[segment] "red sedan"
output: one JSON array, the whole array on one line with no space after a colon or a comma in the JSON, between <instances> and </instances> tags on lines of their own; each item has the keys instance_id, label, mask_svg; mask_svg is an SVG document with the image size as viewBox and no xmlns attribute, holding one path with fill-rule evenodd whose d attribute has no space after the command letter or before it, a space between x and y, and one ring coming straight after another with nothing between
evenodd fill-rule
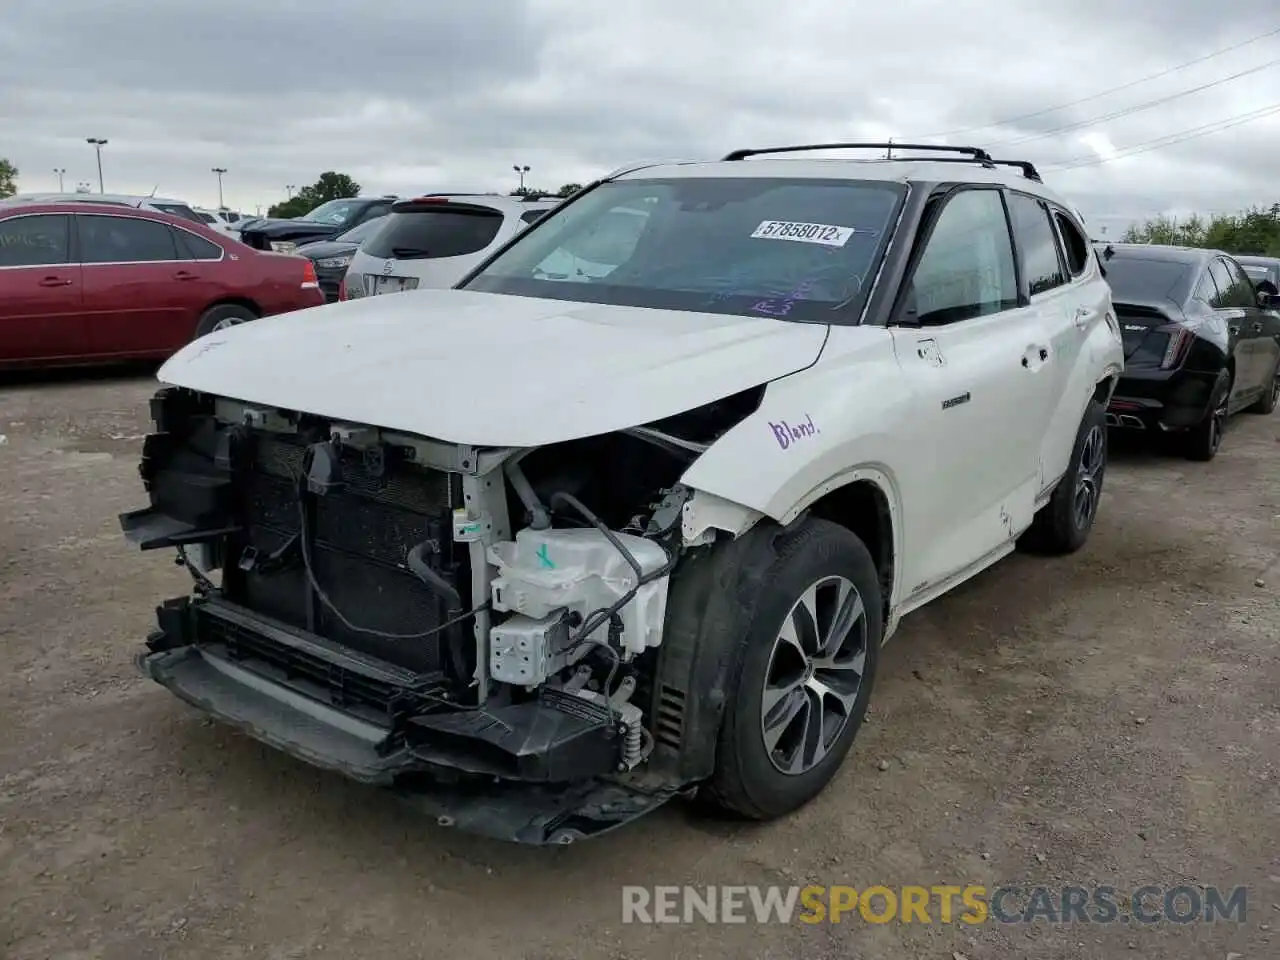
<instances>
[{"instance_id":1,"label":"red sedan","mask_svg":"<svg viewBox=\"0 0 1280 960\"><path fill-rule=\"evenodd\" d=\"M312 262L302 257L257 251L221 233L177 217L141 209L85 203L0 203L0 367L86 363L167 357L193 338L229 325L324 303Z\"/></svg>"}]
</instances>

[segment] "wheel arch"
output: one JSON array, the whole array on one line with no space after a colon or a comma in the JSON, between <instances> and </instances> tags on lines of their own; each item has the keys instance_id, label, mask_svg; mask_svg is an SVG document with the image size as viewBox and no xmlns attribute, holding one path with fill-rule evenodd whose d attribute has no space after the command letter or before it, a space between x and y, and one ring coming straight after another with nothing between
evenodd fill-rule
<instances>
[{"instance_id":1,"label":"wheel arch","mask_svg":"<svg viewBox=\"0 0 1280 960\"><path fill-rule=\"evenodd\" d=\"M204 316L211 310L225 306L235 306L242 307L254 313L257 318L261 318L264 314L261 306L255 301L248 297L242 296L223 296L207 304L201 311L200 316Z\"/></svg>"},{"instance_id":2,"label":"wheel arch","mask_svg":"<svg viewBox=\"0 0 1280 960\"><path fill-rule=\"evenodd\" d=\"M785 508L767 513L696 489L684 508L683 531L688 550L671 582L663 641L658 649L648 718L656 746L650 768L665 780L683 785L709 778L714 768L717 739L731 684L740 666L741 640L754 615L768 569L777 557L779 541L810 515L842 525L860 538L872 555L880 575L883 625L887 631L901 556L900 499L888 474L876 468L857 468L830 479Z\"/></svg>"}]
</instances>

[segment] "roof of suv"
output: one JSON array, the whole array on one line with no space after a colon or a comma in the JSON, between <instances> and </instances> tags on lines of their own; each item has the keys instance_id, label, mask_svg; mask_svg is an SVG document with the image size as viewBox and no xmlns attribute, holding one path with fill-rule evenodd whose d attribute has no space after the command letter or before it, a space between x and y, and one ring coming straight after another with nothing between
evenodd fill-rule
<instances>
[{"instance_id":1,"label":"roof of suv","mask_svg":"<svg viewBox=\"0 0 1280 960\"><path fill-rule=\"evenodd\" d=\"M510 215L528 211L552 207L564 201L560 197L546 197L530 198L500 194L450 194L427 194L422 196L401 199L392 207L392 212L400 212L421 206L426 207L437 204L444 206L450 203L472 204L490 207Z\"/></svg>"}]
</instances>

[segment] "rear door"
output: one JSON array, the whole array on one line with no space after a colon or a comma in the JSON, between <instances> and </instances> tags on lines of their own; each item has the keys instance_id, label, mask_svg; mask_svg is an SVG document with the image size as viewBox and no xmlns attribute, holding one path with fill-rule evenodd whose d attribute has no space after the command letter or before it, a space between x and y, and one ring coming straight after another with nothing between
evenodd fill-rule
<instances>
[{"instance_id":1,"label":"rear door","mask_svg":"<svg viewBox=\"0 0 1280 960\"><path fill-rule=\"evenodd\" d=\"M1048 205L1037 197L1010 191L1007 196L1028 307L1034 314L1034 323L1042 327L1050 345L1045 371L1035 378L1036 394L1045 427L1039 438L1039 484L1041 490L1055 482L1067 469L1081 417L1083 399L1093 384L1083 382L1089 372L1080 360L1092 326L1105 323L1105 285L1093 285L1085 274L1087 255L1076 257L1074 275L1061 249Z\"/></svg>"},{"instance_id":2,"label":"rear door","mask_svg":"<svg viewBox=\"0 0 1280 960\"><path fill-rule=\"evenodd\" d=\"M90 352L82 301L81 267L71 257L71 216L63 214L26 214L0 219L0 361L34 361L85 356Z\"/></svg>"},{"instance_id":3,"label":"rear door","mask_svg":"<svg viewBox=\"0 0 1280 960\"><path fill-rule=\"evenodd\" d=\"M1231 267L1222 258L1216 257L1209 263L1209 271L1217 291L1217 298L1212 304L1217 314L1227 325L1229 337L1229 354L1233 359L1235 371L1229 405L1232 410L1256 394L1260 376L1252 333L1247 328L1251 320L1248 308L1249 291L1241 288Z\"/></svg>"},{"instance_id":4,"label":"rear door","mask_svg":"<svg viewBox=\"0 0 1280 960\"><path fill-rule=\"evenodd\" d=\"M1232 298L1240 302L1245 313L1240 332L1240 339L1248 343L1248 352L1251 358L1252 376L1250 383L1253 399L1257 399L1270 389L1280 361L1280 315L1259 306L1255 285L1237 261L1228 258L1225 263L1234 280Z\"/></svg>"},{"instance_id":5,"label":"rear door","mask_svg":"<svg viewBox=\"0 0 1280 960\"><path fill-rule=\"evenodd\" d=\"M200 307L200 292L192 286L193 267L180 255L172 229L162 221L127 215L77 214L75 218L84 279L84 304L93 352L105 356L165 356L190 339Z\"/></svg>"}]
</instances>

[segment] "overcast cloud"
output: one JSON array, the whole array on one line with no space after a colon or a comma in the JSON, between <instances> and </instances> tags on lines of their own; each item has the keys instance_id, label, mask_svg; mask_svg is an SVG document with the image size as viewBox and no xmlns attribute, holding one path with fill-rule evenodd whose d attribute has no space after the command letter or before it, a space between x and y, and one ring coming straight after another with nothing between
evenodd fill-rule
<instances>
[{"instance_id":1,"label":"overcast cloud","mask_svg":"<svg viewBox=\"0 0 1280 960\"><path fill-rule=\"evenodd\" d=\"M512 188L514 163L530 165L529 184L551 190L637 159L717 156L734 147L836 139L905 139L937 134L1043 164L1047 178L1113 237L1130 221L1163 212L1226 211L1280 200L1280 112L1201 138L1103 163L1053 171L1054 162L1101 159L1136 145L1280 104L1280 63L1159 106L1091 124L1097 118L1280 59L1280 34L1118 93L1002 126L984 126L1085 97L1279 28L1273 0L1080 0L1064 5L1008 0L897 0L889 5L820 0L625 0L602 4L578 0L384 0L361 4L319 0L5 0L0 11L0 153L19 166L22 190L57 189L56 167L65 167L67 187L98 180L88 136L109 138L102 161L108 191L168 194L211 207L217 200L214 166L226 167L225 201L248 212L284 198L286 184L307 184L328 168L348 172L370 193Z\"/></svg>"}]
</instances>

